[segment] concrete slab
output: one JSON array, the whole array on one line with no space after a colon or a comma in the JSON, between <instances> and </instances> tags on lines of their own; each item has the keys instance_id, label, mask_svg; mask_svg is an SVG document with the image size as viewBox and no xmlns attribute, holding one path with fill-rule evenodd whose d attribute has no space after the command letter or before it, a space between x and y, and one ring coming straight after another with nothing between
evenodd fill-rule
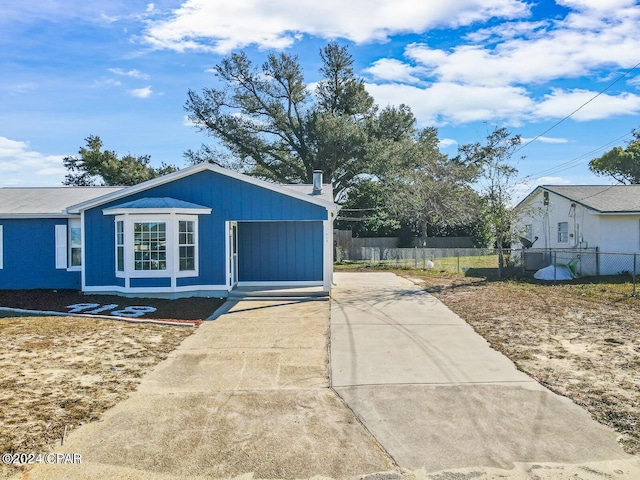
<instances>
[{"instance_id":1,"label":"concrete slab","mask_svg":"<svg viewBox=\"0 0 640 480\"><path fill-rule=\"evenodd\" d=\"M519 462L577 463L595 461L629 459L616 442L615 432L593 421L588 413L567 399L545 390L532 390L514 386L459 385L455 386L391 386L345 387L336 389L346 402L354 408L365 424L400 465L409 469L424 468L428 473L453 468L484 467L511 469Z\"/></svg>"},{"instance_id":2,"label":"concrete slab","mask_svg":"<svg viewBox=\"0 0 640 480\"><path fill-rule=\"evenodd\" d=\"M138 389L142 393L167 393L202 392L228 390L253 390L293 388L315 388L328 387L328 378L325 351L316 349L293 350L279 349L248 349L233 349L211 350L206 353L182 353L162 363L148 375Z\"/></svg>"},{"instance_id":3,"label":"concrete slab","mask_svg":"<svg viewBox=\"0 0 640 480\"><path fill-rule=\"evenodd\" d=\"M536 469L543 463L563 478L612 478L620 472L640 472L639 459L625 454L617 442L615 432L593 421L586 412L566 398L555 395L518 370L510 360L491 348L488 343L442 304L407 281L388 273L354 273L336 272L331 304L331 381L333 386L392 457L415 478L519 478L554 478L539 475ZM598 470L589 470L588 462L598 462Z\"/></svg>"},{"instance_id":4,"label":"concrete slab","mask_svg":"<svg viewBox=\"0 0 640 480\"><path fill-rule=\"evenodd\" d=\"M334 391L328 387L328 356L329 302L323 299L315 301L242 301L229 305L229 311L212 321L204 323L173 352L143 379L138 391L106 413L102 421L85 425L69 434L66 444L59 451L82 454L82 465L42 465L27 473L30 479L173 478L226 478L244 475L248 478L302 478L320 475L339 478L360 476L393 469L391 460Z\"/></svg>"},{"instance_id":5,"label":"concrete slab","mask_svg":"<svg viewBox=\"0 0 640 480\"><path fill-rule=\"evenodd\" d=\"M279 392L218 392L213 394L161 395L138 395L117 406L105 416L104 422L87 425L71 437L63 451L82 453L83 464L54 466L33 471L29 479L54 478L79 479L104 477L99 468L105 464L118 476L132 468L148 473L146 479L168 474L175 478L187 478L205 475L209 478L227 478L249 474L256 478L306 478L318 475L341 478L388 469L389 465L382 462L384 455L342 402L328 389Z\"/></svg>"},{"instance_id":6,"label":"concrete slab","mask_svg":"<svg viewBox=\"0 0 640 480\"><path fill-rule=\"evenodd\" d=\"M354 325L332 325L331 331L332 386L398 384L433 384L511 382L526 382L538 387L537 382L518 370L512 362L498 352L490 348L489 344L466 324L457 326L444 325L377 325L358 324Z\"/></svg>"},{"instance_id":7,"label":"concrete slab","mask_svg":"<svg viewBox=\"0 0 640 480\"><path fill-rule=\"evenodd\" d=\"M295 318L316 317L329 318L329 302L321 300L248 300L235 303L224 317L219 317L229 321L234 320L239 317L247 317L252 319L263 318Z\"/></svg>"}]
</instances>

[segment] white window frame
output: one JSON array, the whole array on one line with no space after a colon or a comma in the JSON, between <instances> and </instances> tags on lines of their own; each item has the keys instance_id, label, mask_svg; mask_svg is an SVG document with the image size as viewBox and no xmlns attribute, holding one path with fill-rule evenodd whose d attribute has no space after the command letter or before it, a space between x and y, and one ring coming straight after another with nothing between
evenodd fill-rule
<instances>
[{"instance_id":1,"label":"white window frame","mask_svg":"<svg viewBox=\"0 0 640 480\"><path fill-rule=\"evenodd\" d=\"M558 222L557 226L558 232L558 243L569 243L569 222ZM561 226L566 226L566 229L561 229Z\"/></svg>"},{"instance_id":2,"label":"white window frame","mask_svg":"<svg viewBox=\"0 0 640 480\"><path fill-rule=\"evenodd\" d=\"M178 233L178 238L177 242L178 246L178 258L177 256L178 270L180 272L189 272L197 270L197 249L197 220L188 220L180 219L177 221ZM194 252L193 258L194 264L194 269L181 269L181 260L182 259L180 250L183 248L189 248L192 247ZM189 223L193 224L193 232L186 231L184 233L180 231L180 223ZM181 235L185 235L187 239L190 234L193 240L192 242L181 243Z\"/></svg>"},{"instance_id":3,"label":"white window frame","mask_svg":"<svg viewBox=\"0 0 640 480\"><path fill-rule=\"evenodd\" d=\"M77 218L73 218L68 220L68 233L67 237L68 249L67 255L68 261L68 266L67 270L72 271L80 271L82 267L82 232L81 219ZM72 235L71 233L72 229L80 229L80 243L79 247L73 247L72 242ZM80 265L72 265L73 257L72 252L74 248L80 248Z\"/></svg>"},{"instance_id":4,"label":"white window frame","mask_svg":"<svg viewBox=\"0 0 640 480\"><path fill-rule=\"evenodd\" d=\"M124 220L115 220L115 260L116 272L118 273L122 272L124 274L126 261L125 260L125 243ZM122 269L119 268L119 264L118 260L119 256L119 249L122 249ZM122 231L120 232L118 228L122 224Z\"/></svg>"},{"instance_id":5,"label":"white window frame","mask_svg":"<svg viewBox=\"0 0 640 480\"><path fill-rule=\"evenodd\" d=\"M199 252L198 229L198 215L178 214L125 214L115 216L114 223L115 228L114 233L115 262L114 269L117 278L174 278L195 277L199 276ZM166 223L166 270L135 270L134 249L134 223ZM194 224L195 269L182 271L179 268L179 246L178 229L180 221L190 221ZM123 222L124 232L124 271L117 271L117 222Z\"/></svg>"}]
</instances>

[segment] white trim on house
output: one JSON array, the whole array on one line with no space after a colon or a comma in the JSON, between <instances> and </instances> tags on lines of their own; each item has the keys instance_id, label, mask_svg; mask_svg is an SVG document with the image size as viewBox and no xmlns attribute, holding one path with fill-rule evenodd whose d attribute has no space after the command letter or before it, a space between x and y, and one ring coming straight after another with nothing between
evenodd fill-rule
<instances>
[{"instance_id":1,"label":"white trim on house","mask_svg":"<svg viewBox=\"0 0 640 480\"><path fill-rule=\"evenodd\" d=\"M336 210L337 206L332 202L323 199L318 196L308 195L289 188L226 169L209 163L201 163L130 187L87 201L71 206L67 209L67 214L79 213L83 210L96 207L164 184L207 170L276 192L314 204L321 206L329 210Z\"/></svg>"},{"instance_id":2,"label":"white trim on house","mask_svg":"<svg viewBox=\"0 0 640 480\"><path fill-rule=\"evenodd\" d=\"M138 293L156 293L160 294L210 292L227 292L229 291L226 285L202 285L184 286L162 287L129 287L115 286L83 286L83 292L99 293L108 294L112 292L119 293L129 293L133 294Z\"/></svg>"},{"instance_id":3,"label":"white trim on house","mask_svg":"<svg viewBox=\"0 0 640 480\"><path fill-rule=\"evenodd\" d=\"M55 225L55 269L68 269L68 258L67 235L67 225Z\"/></svg>"},{"instance_id":4,"label":"white trim on house","mask_svg":"<svg viewBox=\"0 0 640 480\"><path fill-rule=\"evenodd\" d=\"M175 214L176 215L187 215L210 214L213 210L210 208L112 208L103 210L103 215L125 215L129 214L136 215L156 214L169 215Z\"/></svg>"},{"instance_id":5,"label":"white trim on house","mask_svg":"<svg viewBox=\"0 0 640 480\"><path fill-rule=\"evenodd\" d=\"M333 213L330 213L330 219L323 221L323 291L329 292L331 287L333 272Z\"/></svg>"},{"instance_id":6,"label":"white trim on house","mask_svg":"<svg viewBox=\"0 0 640 480\"><path fill-rule=\"evenodd\" d=\"M84 291L86 278L85 275L86 255L85 257L86 249L85 222L84 211L80 213L81 224L81 242L82 246L81 255L81 291Z\"/></svg>"},{"instance_id":7,"label":"white trim on house","mask_svg":"<svg viewBox=\"0 0 640 480\"><path fill-rule=\"evenodd\" d=\"M3 242L3 227L4 226L0 225L0 269L3 269L3 259L4 255Z\"/></svg>"}]
</instances>

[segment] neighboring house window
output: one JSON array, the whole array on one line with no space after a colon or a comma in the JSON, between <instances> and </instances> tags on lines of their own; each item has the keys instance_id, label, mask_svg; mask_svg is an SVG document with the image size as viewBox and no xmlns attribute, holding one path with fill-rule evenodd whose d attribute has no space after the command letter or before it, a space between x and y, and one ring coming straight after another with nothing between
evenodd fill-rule
<instances>
[{"instance_id":1,"label":"neighboring house window","mask_svg":"<svg viewBox=\"0 0 640 480\"><path fill-rule=\"evenodd\" d=\"M69 242L69 267L80 267L82 263L81 238L81 223L79 219L69 219L69 233L68 238Z\"/></svg>"},{"instance_id":2,"label":"neighboring house window","mask_svg":"<svg viewBox=\"0 0 640 480\"><path fill-rule=\"evenodd\" d=\"M116 221L116 270L119 272L124 272L125 267L124 254L125 256L124 247L125 243L124 242L124 221Z\"/></svg>"},{"instance_id":3,"label":"neighboring house window","mask_svg":"<svg viewBox=\"0 0 640 480\"><path fill-rule=\"evenodd\" d=\"M532 224L529 224L525 225L525 238L526 238L531 241L533 241L533 226Z\"/></svg>"},{"instance_id":4,"label":"neighboring house window","mask_svg":"<svg viewBox=\"0 0 640 480\"><path fill-rule=\"evenodd\" d=\"M195 221L179 221L179 227L178 234L179 238L178 242L179 248L179 271L191 271L195 270Z\"/></svg>"},{"instance_id":5,"label":"neighboring house window","mask_svg":"<svg viewBox=\"0 0 640 480\"><path fill-rule=\"evenodd\" d=\"M166 222L136 222L134 225L134 270L139 271L167 270L167 247Z\"/></svg>"},{"instance_id":6,"label":"neighboring house window","mask_svg":"<svg viewBox=\"0 0 640 480\"><path fill-rule=\"evenodd\" d=\"M558 225L558 243L568 243L568 222L559 222Z\"/></svg>"}]
</instances>

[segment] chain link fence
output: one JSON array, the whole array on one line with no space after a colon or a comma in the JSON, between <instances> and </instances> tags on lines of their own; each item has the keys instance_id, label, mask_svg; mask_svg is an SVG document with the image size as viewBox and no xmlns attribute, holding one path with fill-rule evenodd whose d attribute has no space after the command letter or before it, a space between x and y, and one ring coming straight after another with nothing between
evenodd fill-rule
<instances>
[{"instance_id":1,"label":"chain link fence","mask_svg":"<svg viewBox=\"0 0 640 480\"><path fill-rule=\"evenodd\" d=\"M617 292L635 296L637 277L640 273L640 253L626 253L600 252L597 248L581 249L533 249L503 250L504 265L503 276L533 276L537 272L548 267L551 274L544 279L556 282L562 280L568 274L570 278L616 286L612 288ZM363 264L385 268L417 269L475 276L498 277L498 252L494 249L462 248L391 248L361 247L357 260L347 260L337 258L337 263Z\"/></svg>"},{"instance_id":2,"label":"chain link fence","mask_svg":"<svg viewBox=\"0 0 640 480\"><path fill-rule=\"evenodd\" d=\"M362 247L356 260L337 259L338 264L344 262L374 265L391 268L402 268L432 270L451 273L465 273L470 269L496 269L498 264L498 254L494 249L464 248L390 248ZM505 261L512 266L511 252L505 249L504 254Z\"/></svg>"}]
</instances>

